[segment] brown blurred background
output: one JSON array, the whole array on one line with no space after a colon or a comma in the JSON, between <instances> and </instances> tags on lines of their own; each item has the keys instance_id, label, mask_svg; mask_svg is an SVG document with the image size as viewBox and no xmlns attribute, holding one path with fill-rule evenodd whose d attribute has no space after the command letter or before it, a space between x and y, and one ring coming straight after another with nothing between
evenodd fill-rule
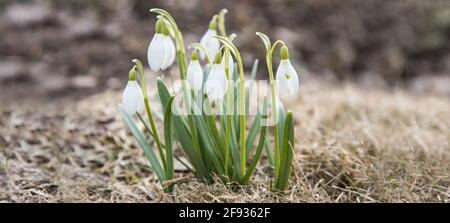
<instances>
[{"instance_id":1,"label":"brown blurred background","mask_svg":"<svg viewBox=\"0 0 450 223\"><path fill-rule=\"evenodd\" d=\"M292 57L300 71L304 83L314 80L337 84L345 82L353 82L365 88L382 88L389 89L400 87L415 93L437 94L450 97L450 1L446 0L286 0L248 0L238 1L188 0L94 0L0 0L0 99L4 101L21 98L36 99L53 99L68 96L83 96L111 89L120 89L124 87L132 58L141 58L144 62L149 41L153 34L155 15L148 12L149 8L158 7L168 10L175 18L184 34L187 44L198 41L205 31L212 15L224 8L228 8L227 22L228 32L238 33L236 43L242 52L247 69L255 58L264 59L263 45L255 35L256 31L266 32L273 39L284 39L291 49ZM267 72L262 68L259 73L262 79Z\"/></svg>"}]
</instances>

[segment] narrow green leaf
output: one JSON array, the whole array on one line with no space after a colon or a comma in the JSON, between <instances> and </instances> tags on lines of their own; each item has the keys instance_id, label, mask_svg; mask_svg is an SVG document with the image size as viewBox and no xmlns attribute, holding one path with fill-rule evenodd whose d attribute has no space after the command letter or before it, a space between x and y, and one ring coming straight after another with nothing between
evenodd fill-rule
<instances>
[{"instance_id":1,"label":"narrow green leaf","mask_svg":"<svg viewBox=\"0 0 450 223\"><path fill-rule=\"evenodd\" d=\"M261 127L260 138L254 155L250 165L248 168L247 172L243 180L243 184L248 184L249 180L255 169L257 164L259 161L261 157L262 152L264 147L265 141L266 143L267 127L265 126Z\"/></svg>"},{"instance_id":2,"label":"narrow green leaf","mask_svg":"<svg viewBox=\"0 0 450 223\"><path fill-rule=\"evenodd\" d=\"M188 130L187 124L184 122L180 116L174 116L172 118L175 136L179 142L184 152L195 170L195 174L200 178L202 178L209 182L212 180L211 172L206 168L205 164L200 156L196 152L193 146L192 140ZM168 89L162 79L157 79L157 86L159 97L163 107L166 107L171 97Z\"/></svg>"},{"instance_id":3,"label":"narrow green leaf","mask_svg":"<svg viewBox=\"0 0 450 223\"><path fill-rule=\"evenodd\" d=\"M143 118L141 114L137 113L137 115L139 119L144 126L146 130L150 133L153 138L154 136L150 128L147 124Z\"/></svg>"},{"instance_id":4,"label":"narrow green leaf","mask_svg":"<svg viewBox=\"0 0 450 223\"><path fill-rule=\"evenodd\" d=\"M255 169L258 162L259 162L266 140L267 130L267 126L268 125L264 124L261 129L260 134L259 142L252 160L250 165L244 178L243 179L243 184L248 184L249 180ZM267 109L267 100L264 100L263 107L263 109ZM261 126L261 117L258 122L259 122L259 126ZM267 111L263 111L263 114L267 113L265 112ZM258 114L261 115L261 113Z\"/></svg>"},{"instance_id":5,"label":"narrow green leaf","mask_svg":"<svg viewBox=\"0 0 450 223\"><path fill-rule=\"evenodd\" d=\"M285 191L287 189L292 169L292 161L293 161L295 141L294 140L294 123L292 115L293 113L289 112L286 114L286 118L284 126L283 134L280 160L281 160L280 164L279 179L276 180L275 188L281 191Z\"/></svg>"},{"instance_id":6,"label":"narrow green leaf","mask_svg":"<svg viewBox=\"0 0 450 223\"><path fill-rule=\"evenodd\" d=\"M129 115L125 112L121 106L120 105L119 110L122 116L133 135L138 142L141 147L146 155L150 163L152 168L157 176L161 183L165 180L166 180L166 177L160 163L151 146L146 140L146 139L143 134L138 128L135 124L130 115Z\"/></svg>"},{"instance_id":7,"label":"narrow green leaf","mask_svg":"<svg viewBox=\"0 0 450 223\"><path fill-rule=\"evenodd\" d=\"M278 125L278 129L279 139L282 139L285 120L286 120L286 113L284 109L284 107L280 106L279 108L278 106L277 114L279 118L277 119L279 120ZM281 142L279 145L279 149L281 150Z\"/></svg>"},{"instance_id":8,"label":"narrow green leaf","mask_svg":"<svg viewBox=\"0 0 450 223\"><path fill-rule=\"evenodd\" d=\"M173 151L172 144L172 130L173 126L172 119L172 104L174 97L171 97L168 103L165 108L164 115L164 136L165 140L166 158L167 159L166 163L167 167L166 172L166 180L168 180L173 179L174 173ZM167 188L168 193L173 191L173 185L172 185Z\"/></svg>"},{"instance_id":9,"label":"narrow green leaf","mask_svg":"<svg viewBox=\"0 0 450 223\"><path fill-rule=\"evenodd\" d=\"M275 164L274 154L273 153L273 149L269 143L267 137L264 145L264 146L266 153L268 157L271 168L274 168Z\"/></svg>"},{"instance_id":10,"label":"narrow green leaf","mask_svg":"<svg viewBox=\"0 0 450 223\"><path fill-rule=\"evenodd\" d=\"M251 74L251 80L255 80L256 78L257 73L259 65L259 61L260 60L256 59L253 64Z\"/></svg>"},{"instance_id":11,"label":"narrow green leaf","mask_svg":"<svg viewBox=\"0 0 450 223\"><path fill-rule=\"evenodd\" d=\"M252 125L246 138L246 149L247 157L253 146L254 141L258 133L259 131L260 133L261 126L260 121L261 123L261 115L262 114L258 113L253 121Z\"/></svg>"},{"instance_id":12,"label":"narrow green leaf","mask_svg":"<svg viewBox=\"0 0 450 223\"><path fill-rule=\"evenodd\" d=\"M211 160L219 175L222 175L224 169L222 163L223 165L223 159L220 158L220 152L213 148L217 148L214 146L213 137L210 132L208 127L207 127L206 123L201 116L194 116L194 121L195 119L196 126L198 126L198 131L200 138L200 139L204 144L204 148L208 158Z\"/></svg>"}]
</instances>

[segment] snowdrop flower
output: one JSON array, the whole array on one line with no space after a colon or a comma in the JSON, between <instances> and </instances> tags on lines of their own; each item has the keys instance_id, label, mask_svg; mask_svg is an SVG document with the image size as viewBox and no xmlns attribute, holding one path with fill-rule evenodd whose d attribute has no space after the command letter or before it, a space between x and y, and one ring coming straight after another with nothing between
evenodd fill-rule
<instances>
[{"instance_id":1,"label":"snowdrop flower","mask_svg":"<svg viewBox=\"0 0 450 223\"><path fill-rule=\"evenodd\" d=\"M288 48L284 45L281 49L281 60L276 74L276 78L278 86L278 90L280 94L280 96L285 97L292 97L296 95L298 93L299 89L299 80L298 75L291 63L290 64Z\"/></svg>"},{"instance_id":2,"label":"snowdrop flower","mask_svg":"<svg viewBox=\"0 0 450 223\"><path fill-rule=\"evenodd\" d=\"M216 25L217 27L216 18L215 16L210 23L208 31L205 33L201 39L200 44L202 44L207 50L210 56L215 56L220 47L220 42L213 36L217 36ZM201 59L204 60L206 56L205 57L205 53L201 51L200 54Z\"/></svg>"},{"instance_id":3,"label":"snowdrop flower","mask_svg":"<svg viewBox=\"0 0 450 223\"><path fill-rule=\"evenodd\" d=\"M122 106L125 111L126 112L131 115L135 114L137 112L142 113L144 110L144 100L141 88L140 87L136 80L136 74L134 69L132 69L129 74L129 80L125 89L122 96Z\"/></svg>"},{"instance_id":4,"label":"snowdrop flower","mask_svg":"<svg viewBox=\"0 0 450 223\"><path fill-rule=\"evenodd\" d=\"M222 57L221 52L217 52L214 62L214 64L212 67L210 71L204 88L205 92L208 96L208 97L211 101L223 98L226 92L227 88L227 79L226 74L224 68L221 64L221 59Z\"/></svg>"},{"instance_id":5,"label":"snowdrop flower","mask_svg":"<svg viewBox=\"0 0 450 223\"><path fill-rule=\"evenodd\" d=\"M189 83L191 88L196 92L201 90L203 83L203 71L201 66L198 60L198 54L196 49L192 54L190 63L189 64L187 70L187 80Z\"/></svg>"},{"instance_id":6,"label":"snowdrop flower","mask_svg":"<svg viewBox=\"0 0 450 223\"><path fill-rule=\"evenodd\" d=\"M230 52L229 56L228 65L229 73L227 73L231 76L233 75L234 69L234 61L232 56ZM224 58L222 58L222 60L221 64L225 70L225 63L226 59ZM225 58L225 55L224 56Z\"/></svg>"},{"instance_id":7,"label":"snowdrop flower","mask_svg":"<svg viewBox=\"0 0 450 223\"><path fill-rule=\"evenodd\" d=\"M173 64L176 55L174 43L169 34L169 30L161 19L157 21L155 26L156 32L149 46L147 54L149 66L154 71L165 70Z\"/></svg>"}]
</instances>

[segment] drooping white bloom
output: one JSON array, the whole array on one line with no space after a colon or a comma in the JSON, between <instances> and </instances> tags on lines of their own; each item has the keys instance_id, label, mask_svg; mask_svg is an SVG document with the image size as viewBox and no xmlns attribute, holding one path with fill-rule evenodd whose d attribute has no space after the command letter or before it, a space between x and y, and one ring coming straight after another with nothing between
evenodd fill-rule
<instances>
[{"instance_id":1,"label":"drooping white bloom","mask_svg":"<svg viewBox=\"0 0 450 223\"><path fill-rule=\"evenodd\" d=\"M131 115L135 114L137 112L141 113L143 112L145 107L144 104L142 91L136 80L129 80L125 89L122 96L122 106L125 111L126 112Z\"/></svg>"},{"instance_id":2,"label":"drooping white bloom","mask_svg":"<svg viewBox=\"0 0 450 223\"><path fill-rule=\"evenodd\" d=\"M281 97L292 97L296 95L298 93L299 89L299 79L298 75L296 71L290 62L288 50L286 46L281 47L281 59L280 64L277 70L276 77L277 82L278 86L278 90Z\"/></svg>"},{"instance_id":3,"label":"drooping white bloom","mask_svg":"<svg viewBox=\"0 0 450 223\"><path fill-rule=\"evenodd\" d=\"M207 80L205 84L204 91L208 96L209 100L215 100L223 98L225 96L227 88L227 79L225 71L223 66L219 62L214 64L209 73Z\"/></svg>"},{"instance_id":4,"label":"drooping white bloom","mask_svg":"<svg viewBox=\"0 0 450 223\"><path fill-rule=\"evenodd\" d=\"M155 71L159 71L162 67L166 59L166 42L164 39L164 35L160 33L156 33L150 43L147 54L148 62L151 69L151 70Z\"/></svg>"},{"instance_id":5,"label":"drooping white bloom","mask_svg":"<svg viewBox=\"0 0 450 223\"><path fill-rule=\"evenodd\" d=\"M296 71L291 64L289 60L281 60L280 65L278 68L276 75L276 79L278 84L278 89L280 93L280 96L284 97L288 96L289 97L295 96L298 93L299 89L299 80L298 75Z\"/></svg>"},{"instance_id":6,"label":"drooping white bloom","mask_svg":"<svg viewBox=\"0 0 450 223\"><path fill-rule=\"evenodd\" d=\"M229 56L228 65L229 72L228 74L232 76L234 71L234 61L232 56L230 52ZM225 61L226 61L223 57L221 63L221 64L224 68L225 70Z\"/></svg>"},{"instance_id":7,"label":"drooping white bloom","mask_svg":"<svg viewBox=\"0 0 450 223\"><path fill-rule=\"evenodd\" d=\"M176 53L175 46L172 39L169 35L169 31L162 20L158 20L156 24L156 32L148 48L147 57L150 68L154 71L157 71L166 69L172 65L175 59Z\"/></svg>"},{"instance_id":8,"label":"drooping white bloom","mask_svg":"<svg viewBox=\"0 0 450 223\"><path fill-rule=\"evenodd\" d=\"M173 41L169 35L164 35L163 38L164 44L166 48L165 49L165 60L162 65L161 68L163 70L167 69L169 67L173 64L175 60L176 52L175 45Z\"/></svg>"},{"instance_id":9,"label":"drooping white bloom","mask_svg":"<svg viewBox=\"0 0 450 223\"><path fill-rule=\"evenodd\" d=\"M187 71L187 81L189 82L190 86L194 91L198 91L201 90L203 82L203 71L201 66L198 60L197 51L194 51L192 55L191 60L188 66Z\"/></svg>"},{"instance_id":10,"label":"drooping white bloom","mask_svg":"<svg viewBox=\"0 0 450 223\"><path fill-rule=\"evenodd\" d=\"M210 56L213 57L217 52L220 48L220 43L218 39L214 38L214 36L217 36L217 32L215 29L211 29L211 27L203 36L201 39L200 44L202 44L207 50ZM205 55L201 50L200 52L200 56L202 60L204 60L206 56Z\"/></svg>"}]
</instances>

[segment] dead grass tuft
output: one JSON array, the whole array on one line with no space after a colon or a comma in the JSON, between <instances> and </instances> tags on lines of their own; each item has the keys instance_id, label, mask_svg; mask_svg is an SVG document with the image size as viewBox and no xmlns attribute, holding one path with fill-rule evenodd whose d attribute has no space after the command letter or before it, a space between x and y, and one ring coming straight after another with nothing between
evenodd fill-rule
<instances>
[{"instance_id":1,"label":"dead grass tuft","mask_svg":"<svg viewBox=\"0 0 450 223\"><path fill-rule=\"evenodd\" d=\"M374 91L369 92L351 87L319 89L305 86L300 101L287 106L294 111L297 130L296 160L289 192L282 195L270 192L269 188L270 180L267 166L259 166L251 184L246 186L223 185L219 183L206 185L196 180L178 164L176 177L192 177L180 181L172 195L163 193L145 158L117 113L116 107L121 95L116 92L106 92L69 105L48 105L30 112L24 112L17 108L1 108L0 121L0 200L7 202L450 202L450 102L448 98L424 97L414 97L400 91L390 93Z\"/></svg>"}]
</instances>

